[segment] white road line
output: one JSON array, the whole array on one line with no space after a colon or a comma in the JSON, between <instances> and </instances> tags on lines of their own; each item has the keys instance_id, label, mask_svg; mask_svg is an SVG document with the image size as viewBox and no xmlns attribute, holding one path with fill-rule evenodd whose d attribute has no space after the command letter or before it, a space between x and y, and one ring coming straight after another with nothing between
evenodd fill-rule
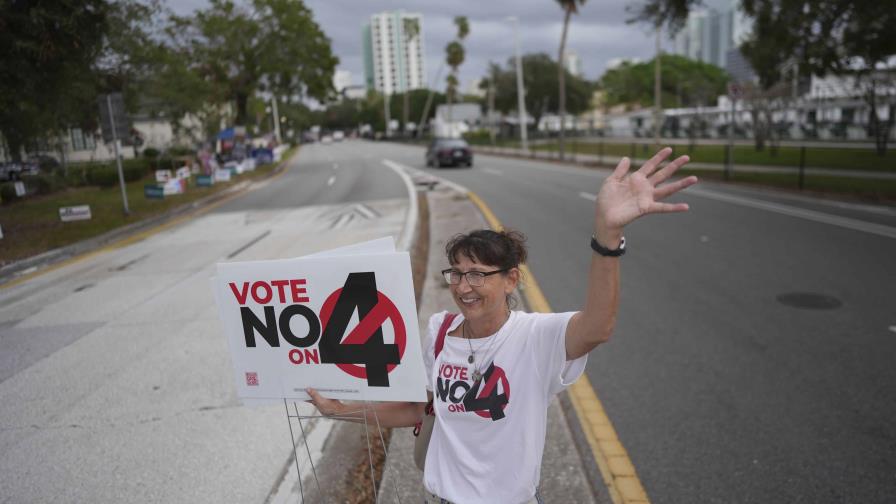
<instances>
[{"instance_id":1,"label":"white road line","mask_svg":"<svg viewBox=\"0 0 896 504\"><path fill-rule=\"evenodd\" d=\"M482 171L493 175L503 175L503 172L499 170L492 168L483 168Z\"/></svg>"},{"instance_id":2,"label":"white road line","mask_svg":"<svg viewBox=\"0 0 896 504\"><path fill-rule=\"evenodd\" d=\"M328 180L327 184L328 186L332 186L334 183L336 178L335 176L331 176Z\"/></svg>"},{"instance_id":3,"label":"white road line","mask_svg":"<svg viewBox=\"0 0 896 504\"><path fill-rule=\"evenodd\" d=\"M408 211L406 215L405 224L397 241L396 246L398 250L409 251L416 234L417 222L419 218L418 212L419 212L417 195L417 191L408 173L413 169L387 159L382 159L382 163L394 171L402 178L408 193L409 203Z\"/></svg>"},{"instance_id":4,"label":"white road line","mask_svg":"<svg viewBox=\"0 0 896 504\"><path fill-rule=\"evenodd\" d=\"M594 194L589 193L585 192L581 192L580 191L579 196L585 199L592 201L596 201L596 195Z\"/></svg>"},{"instance_id":5,"label":"white road line","mask_svg":"<svg viewBox=\"0 0 896 504\"><path fill-rule=\"evenodd\" d=\"M889 326L889 330L892 332L896 333L896 325L892 325L894 326Z\"/></svg>"},{"instance_id":6,"label":"white road line","mask_svg":"<svg viewBox=\"0 0 896 504\"><path fill-rule=\"evenodd\" d=\"M781 214L813 221L842 227L856 231L860 231L890 238L896 238L896 227L877 224L806 209L736 196L697 189L689 188L684 194L696 196L748 207L769 211Z\"/></svg>"}]
</instances>

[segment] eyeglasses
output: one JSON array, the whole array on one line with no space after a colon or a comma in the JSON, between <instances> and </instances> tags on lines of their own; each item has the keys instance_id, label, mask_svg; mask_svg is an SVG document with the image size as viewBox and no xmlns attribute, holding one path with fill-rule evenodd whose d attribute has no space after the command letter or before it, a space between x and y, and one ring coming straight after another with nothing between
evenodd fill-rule
<instances>
[{"instance_id":1,"label":"eyeglasses","mask_svg":"<svg viewBox=\"0 0 896 504\"><path fill-rule=\"evenodd\" d=\"M461 272L457 270L449 268L442 271L442 273L447 283L453 285L459 285L462 277L465 277L467 282L470 286L477 287L484 285L485 281L485 277L492 275L509 271L509 269L502 269L488 272L474 271Z\"/></svg>"}]
</instances>

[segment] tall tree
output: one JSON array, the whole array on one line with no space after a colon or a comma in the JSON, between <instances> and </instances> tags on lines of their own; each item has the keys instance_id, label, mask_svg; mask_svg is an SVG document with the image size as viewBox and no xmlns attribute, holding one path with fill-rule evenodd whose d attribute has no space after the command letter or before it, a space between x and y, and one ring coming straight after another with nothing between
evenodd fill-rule
<instances>
[{"instance_id":1,"label":"tall tree","mask_svg":"<svg viewBox=\"0 0 896 504\"><path fill-rule=\"evenodd\" d=\"M563 67L546 54L526 54L521 58L524 77L525 94L524 98L526 110L538 124L542 116L547 113L555 113L559 112L557 91L558 85L558 66ZM495 108L503 113L507 113L518 108L516 79L515 60L510 58L505 67L494 74L489 73L495 84ZM567 72L565 76L566 86L566 108L569 113L578 114L588 109L594 85Z\"/></svg>"},{"instance_id":2,"label":"tall tree","mask_svg":"<svg viewBox=\"0 0 896 504\"><path fill-rule=\"evenodd\" d=\"M457 28L457 34L456 39L450 42L446 47L446 63L452 69L446 79L446 93L448 97L449 113L449 122L450 120L450 108L455 99L459 82L457 75L459 66L462 64L465 58L465 51L462 43L464 39L469 33L469 24L467 18L462 16L454 17L454 22Z\"/></svg>"},{"instance_id":3,"label":"tall tree","mask_svg":"<svg viewBox=\"0 0 896 504\"><path fill-rule=\"evenodd\" d=\"M234 104L236 111L235 124L244 125L247 120L249 98L259 91L282 95L310 97L323 102L333 95L332 76L339 59L332 53L330 41L314 20L311 12L301 0L253 0L247 5L237 5L231 0L211 0L208 8L198 12L183 25L191 28L191 32L182 38L202 76Z\"/></svg>"},{"instance_id":4,"label":"tall tree","mask_svg":"<svg viewBox=\"0 0 896 504\"><path fill-rule=\"evenodd\" d=\"M405 61L409 63L412 59L411 50L411 44L419 36L419 20L416 18L404 18L402 27L405 44ZM403 118L403 128L406 135L411 134L408 130L409 116L409 109L410 83L406 71L405 88L403 99L403 108L402 112Z\"/></svg>"},{"instance_id":5,"label":"tall tree","mask_svg":"<svg viewBox=\"0 0 896 504\"><path fill-rule=\"evenodd\" d=\"M889 89L896 85L896 69L888 65L896 54L896 38L892 34L896 21L896 0L821 0L810 2L791 0L743 0L744 11L755 20L752 35L742 46L743 53L757 72L763 89L782 84L796 63L802 75L819 75L832 74L854 79L855 93L863 97L869 110L868 134L874 137L879 154L884 156L896 113L896 104ZM886 120L881 117L881 107L890 109Z\"/></svg>"},{"instance_id":6,"label":"tall tree","mask_svg":"<svg viewBox=\"0 0 896 504\"><path fill-rule=\"evenodd\" d=\"M102 51L104 38L108 28L109 4L101 0L62 0L54 2L9 1L0 3L0 132L12 158L19 159L23 148L32 141L49 133L61 132L67 125L84 122L87 105L93 107L96 82L92 67Z\"/></svg>"},{"instance_id":7,"label":"tall tree","mask_svg":"<svg viewBox=\"0 0 896 504\"><path fill-rule=\"evenodd\" d=\"M558 59L559 63L558 70L558 112L560 119L559 142L559 155L560 159L564 159L565 120L566 112L565 65L565 51L569 22L572 15L577 13L579 5L584 5L586 0L556 0L564 12L564 20L560 44L558 52Z\"/></svg>"},{"instance_id":8,"label":"tall tree","mask_svg":"<svg viewBox=\"0 0 896 504\"><path fill-rule=\"evenodd\" d=\"M656 29L666 26L669 32L674 34L682 28L692 8L702 6L704 0L644 0L637 4L627 7L628 12L633 16L627 22L632 23L644 23Z\"/></svg>"},{"instance_id":9,"label":"tall tree","mask_svg":"<svg viewBox=\"0 0 896 504\"><path fill-rule=\"evenodd\" d=\"M674 107L694 107L707 105L717 96L724 93L729 77L725 71L713 65L676 55L665 54L661 56L662 80L662 102ZM655 98L653 90L654 77L652 69L655 61L650 61L634 63L626 61L606 71L599 80L606 93L607 104L611 106L618 105L639 106L644 107L653 106Z\"/></svg>"}]
</instances>

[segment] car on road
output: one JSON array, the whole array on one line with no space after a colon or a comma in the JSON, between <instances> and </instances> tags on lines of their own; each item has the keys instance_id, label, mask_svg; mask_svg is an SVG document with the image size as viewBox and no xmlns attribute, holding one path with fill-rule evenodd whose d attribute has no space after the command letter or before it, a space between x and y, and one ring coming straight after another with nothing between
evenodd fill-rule
<instances>
[{"instance_id":1,"label":"car on road","mask_svg":"<svg viewBox=\"0 0 896 504\"><path fill-rule=\"evenodd\" d=\"M464 139L444 138L437 138L432 141L427 150L425 156L425 160L426 166L442 167L443 166L466 166L471 167L473 164L473 158L472 151L468 143Z\"/></svg>"},{"instance_id":2,"label":"car on road","mask_svg":"<svg viewBox=\"0 0 896 504\"><path fill-rule=\"evenodd\" d=\"M333 137L329 135L323 135L320 140L321 144L332 144L333 142Z\"/></svg>"},{"instance_id":3,"label":"car on road","mask_svg":"<svg viewBox=\"0 0 896 504\"><path fill-rule=\"evenodd\" d=\"M345 136L343 132L341 131L335 131L332 136L334 141L339 142L343 141Z\"/></svg>"}]
</instances>

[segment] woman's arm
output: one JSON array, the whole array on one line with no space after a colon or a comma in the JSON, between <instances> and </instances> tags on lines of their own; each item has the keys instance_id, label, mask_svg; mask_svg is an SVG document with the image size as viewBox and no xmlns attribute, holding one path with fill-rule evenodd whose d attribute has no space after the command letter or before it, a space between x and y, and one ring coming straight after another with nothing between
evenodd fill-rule
<instances>
[{"instance_id":1,"label":"woman's arm","mask_svg":"<svg viewBox=\"0 0 896 504\"><path fill-rule=\"evenodd\" d=\"M661 150L638 170L628 175L630 160L624 157L614 171L603 183L596 199L594 227L594 238L604 247L611 250L620 247L624 226L644 215L656 213L682 212L688 210L688 205L684 203L675 204L661 203L663 199L696 183L698 178L692 176L664 185L660 185L690 160L687 156L681 156L658 170L660 164L673 152L668 147ZM572 317L566 331L566 347L567 359L571 360L586 354L598 345L608 340L614 328L618 306L619 284L619 257L603 257L596 253L592 253L587 292L584 308Z\"/></svg>"},{"instance_id":2,"label":"woman's arm","mask_svg":"<svg viewBox=\"0 0 896 504\"><path fill-rule=\"evenodd\" d=\"M365 423L365 415L367 424L378 424L382 427L388 428L399 427L412 427L422 420L426 403L404 402L379 402L366 404L360 403L347 404L337 400L325 398L312 388L307 390L311 398L310 402L325 416L357 423Z\"/></svg>"}]
</instances>

